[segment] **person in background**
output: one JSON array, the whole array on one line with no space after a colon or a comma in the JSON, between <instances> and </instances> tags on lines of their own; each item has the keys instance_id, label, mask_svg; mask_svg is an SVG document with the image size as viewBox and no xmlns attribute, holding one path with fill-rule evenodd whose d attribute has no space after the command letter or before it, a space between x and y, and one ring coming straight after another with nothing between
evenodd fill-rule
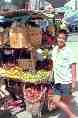
<instances>
[{"instance_id":1,"label":"person in background","mask_svg":"<svg viewBox=\"0 0 78 118\"><path fill-rule=\"evenodd\" d=\"M52 71L54 72L54 80L55 84L54 87L54 92L53 101L56 106L60 108L66 113L69 118L77 118L75 114L70 110L69 104L71 99L72 89L75 89L76 85L76 61L73 55L73 53L69 47L67 47L66 43L68 36L67 32L65 31L67 30L63 30L63 29L58 32L57 41L57 47L56 45L52 52L52 56L51 58L53 61L53 70L51 71L50 72L50 77L52 77Z\"/></svg>"},{"instance_id":2,"label":"person in background","mask_svg":"<svg viewBox=\"0 0 78 118\"><path fill-rule=\"evenodd\" d=\"M47 35L47 42L49 46L50 47L54 47L52 46L56 45L56 37L55 36L51 36L53 35L48 32Z\"/></svg>"}]
</instances>

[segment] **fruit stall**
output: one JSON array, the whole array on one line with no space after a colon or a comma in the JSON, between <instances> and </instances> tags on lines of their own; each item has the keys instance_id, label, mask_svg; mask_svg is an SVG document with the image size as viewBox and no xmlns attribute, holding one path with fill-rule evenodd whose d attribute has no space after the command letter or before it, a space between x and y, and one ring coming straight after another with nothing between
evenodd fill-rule
<instances>
[{"instance_id":1,"label":"fruit stall","mask_svg":"<svg viewBox=\"0 0 78 118\"><path fill-rule=\"evenodd\" d=\"M18 108L18 106L24 108L25 110L25 105L26 105L26 110L32 113L33 116L36 109L37 107L37 111L36 115L41 114L42 107L44 104L46 96L45 95L47 94L45 94L49 86L48 84L49 72L49 68L47 69L48 68L39 69L41 68L35 69L36 68L32 66L35 66L35 64L31 64L33 63L29 60L31 59L19 59L23 62L18 63L18 59L14 57L13 58L11 57L12 60L7 62L7 61L6 59L4 64L3 62L0 68L0 79L7 83L4 89L7 90L8 90L10 96L11 93L10 100L11 98L11 102L7 104L5 105L7 105L4 110L9 109L7 110L12 109L16 108L14 107ZM7 102L9 102L9 98L7 98ZM17 103L14 102L16 101ZM16 59L14 60L12 59ZM1 99L3 99L2 97ZM4 102L6 102L5 100ZM23 105L24 105L23 107L22 105ZM15 49L14 50L15 52ZM33 106L34 105L36 106ZM32 111L33 110L35 111Z\"/></svg>"},{"instance_id":2,"label":"fruit stall","mask_svg":"<svg viewBox=\"0 0 78 118\"><path fill-rule=\"evenodd\" d=\"M26 15L30 16L27 13L22 16L22 21L20 17L16 17L18 13L16 15L14 11L13 15L14 13L15 17L14 15L12 18L11 13L9 13L8 21L10 17L10 19L11 21L14 17L14 22L12 21L12 24L8 27L6 33L5 32L6 31L2 31L4 29L0 29L2 32L0 34L0 48L1 46L0 56L1 60L0 65L0 79L2 82L0 89L1 98L2 101L4 97L4 101L1 105L0 108L1 110L3 106L5 111L7 108L8 110L20 106L20 108L26 108L27 111L31 112L33 117L35 116L41 117L41 113L43 106L45 102L49 97L51 93L50 91L53 86L48 83L49 76L49 72L52 68L52 62L48 57L49 50L48 48L44 48L42 44L42 31L40 27L32 22L31 21L29 22L23 21L24 19L28 20L32 18L31 17L23 16ZM37 17L36 14L32 13L33 19L42 19L44 18L43 15L37 14ZM6 89L6 93L8 94L4 96L3 95L3 94ZM3 14L1 15L4 15L6 19L8 17ZM49 106L51 99L48 103L48 107ZM4 38L4 33L7 35ZM4 85L4 88L2 88L1 89L2 85ZM39 59L40 55L42 57ZM49 30L51 30L50 27ZM6 39L8 40L3 40ZM41 49L41 54L40 52ZM16 22L15 20L16 18ZM2 90L2 94L1 92Z\"/></svg>"}]
</instances>

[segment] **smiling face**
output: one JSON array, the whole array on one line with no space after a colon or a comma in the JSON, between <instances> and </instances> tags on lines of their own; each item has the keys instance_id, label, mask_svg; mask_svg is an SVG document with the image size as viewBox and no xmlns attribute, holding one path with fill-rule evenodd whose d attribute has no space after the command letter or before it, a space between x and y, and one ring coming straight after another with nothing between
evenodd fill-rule
<instances>
[{"instance_id":1,"label":"smiling face","mask_svg":"<svg viewBox=\"0 0 78 118\"><path fill-rule=\"evenodd\" d=\"M65 45L67 38L67 36L63 33L59 33L57 39L57 43L59 48L63 48Z\"/></svg>"}]
</instances>

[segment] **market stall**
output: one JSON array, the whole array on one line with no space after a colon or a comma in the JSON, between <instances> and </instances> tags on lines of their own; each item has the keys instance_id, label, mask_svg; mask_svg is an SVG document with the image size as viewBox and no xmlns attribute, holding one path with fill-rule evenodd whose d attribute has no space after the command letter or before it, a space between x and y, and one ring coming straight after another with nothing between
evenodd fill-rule
<instances>
[{"instance_id":1,"label":"market stall","mask_svg":"<svg viewBox=\"0 0 78 118\"><path fill-rule=\"evenodd\" d=\"M27 61L27 65L23 65L25 66L25 68L18 66L17 67L15 63L15 65L11 63L5 64L7 63L3 64L3 65L0 69L0 76L1 80L6 80L7 82L7 87L12 96L14 100L15 101L19 101L20 99L23 100L24 98L24 103L25 101L27 107L29 108L27 109L30 109L28 104L28 107L27 104L31 103L33 106L33 103L37 103L38 100L39 105L40 104L39 108L42 104L39 103L42 99L42 98L45 93L44 88L47 84L49 74L48 71L43 69L44 70L34 70L34 69L29 67L31 62L29 62L29 65ZM30 89L30 90L28 93L27 91ZM9 104L12 106L12 103ZM9 107L7 105L7 107L5 109ZM39 94L38 95L38 96L35 95ZM38 107L36 106L35 106L36 108ZM35 96L36 98L33 97ZM24 61L22 62L24 63ZM31 98L30 96L31 94ZM38 110L37 112L39 112ZM26 64L26 61L25 63ZM44 104L44 101L43 102Z\"/></svg>"},{"instance_id":2,"label":"market stall","mask_svg":"<svg viewBox=\"0 0 78 118\"><path fill-rule=\"evenodd\" d=\"M8 38L7 42L6 39L5 42L1 40L1 49L2 51L1 56L2 60L0 66L0 78L6 81L7 85L7 87L12 96L15 100L19 100L21 97L24 104L25 102L28 110L28 111L32 111L32 108L40 108L38 109L37 109L33 110L32 114L37 110L35 115L39 115L40 118L41 114L41 106L44 104L45 100L45 93L49 85L48 84L49 70L53 69L52 68L52 62L48 57L48 55L49 49L42 45L42 31L38 24L31 22L31 21L26 23L26 22L21 24L21 21L16 21L12 23L8 30ZM41 19L40 18L40 14L39 16L37 13L31 13L31 14L35 20L36 18L36 14L37 14L37 18ZM42 55L42 60L38 58L41 56L37 55L38 53L39 55L39 51L36 51L41 48L42 52L41 57ZM9 46L7 48L6 45L4 45L8 43ZM33 106L33 103L36 103L36 106ZM50 31L55 30L49 28ZM12 105L13 104L9 103L10 104ZM42 20L42 15L41 18ZM41 62L39 63L36 62Z\"/></svg>"}]
</instances>

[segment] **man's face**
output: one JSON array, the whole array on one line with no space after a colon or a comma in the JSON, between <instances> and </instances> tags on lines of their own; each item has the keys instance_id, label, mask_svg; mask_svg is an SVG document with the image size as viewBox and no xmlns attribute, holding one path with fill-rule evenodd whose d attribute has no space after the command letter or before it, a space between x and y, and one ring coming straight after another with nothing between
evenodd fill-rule
<instances>
[{"instance_id":1,"label":"man's face","mask_svg":"<svg viewBox=\"0 0 78 118\"><path fill-rule=\"evenodd\" d=\"M57 43L59 47L60 48L64 47L66 39L66 35L64 33L60 33L57 38Z\"/></svg>"}]
</instances>

